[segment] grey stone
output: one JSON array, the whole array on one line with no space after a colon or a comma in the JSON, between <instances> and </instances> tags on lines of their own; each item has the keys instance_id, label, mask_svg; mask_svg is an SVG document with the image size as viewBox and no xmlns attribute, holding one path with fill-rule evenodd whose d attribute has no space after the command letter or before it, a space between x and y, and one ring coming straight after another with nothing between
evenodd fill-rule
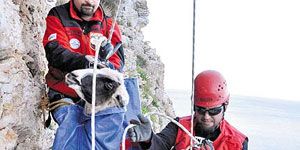
<instances>
[{"instance_id":1,"label":"grey stone","mask_svg":"<svg viewBox=\"0 0 300 150\"><path fill-rule=\"evenodd\" d=\"M0 0L0 8L1 12L0 17L0 149L50 149L54 138L54 134L57 127L54 123L49 129L44 129L42 115L42 111L39 107L39 103L46 92L46 87L44 77L47 72L47 63L44 50L41 42L45 29L45 18L48 12L54 5L48 5L45 0ZM122 31L122 35L126 58L125 74L129 77L136 77L139 79L141 99L143 106L148 108L148 111L156 111L174 117L174 113L170 99L165 95L163 82L164 78L164 66L159 57L154 50L144 38L141 29L148 24L148 19L149 11L145 0L123 0L118 17L118 22ZM168 122L165 119L159 118L154 121L155 130L158 131ZM114 1L108 0L104 0L104 3L114 7ZM61 4L66 2L66 0L58 0L56 4ZM142 60L143 67L139 66L141 62L137 62ZM106 7L112 9L113 7Z\"/></svg>"}]
</instances>

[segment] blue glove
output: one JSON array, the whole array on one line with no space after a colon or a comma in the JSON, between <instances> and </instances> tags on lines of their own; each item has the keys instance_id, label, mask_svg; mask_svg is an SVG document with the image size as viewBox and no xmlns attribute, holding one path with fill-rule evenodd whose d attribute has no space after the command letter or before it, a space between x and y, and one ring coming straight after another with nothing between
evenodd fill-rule
<instances>
[{"instance_id":1,"label":"blue glove","mask_svg":"<svg viewBox=\"0 0 300 150\"><path fill-rule=\"evenodd\" d=\"M140 114L136 117L138 117L139 121L135 120L131 120L130 122L131 124L135 124L137 125L133 127L128 130L128 135L132 142L146 142L150 140L151 140L152 132L151 124L149 119L141 114Z\"/></svg>"}]
</instances>

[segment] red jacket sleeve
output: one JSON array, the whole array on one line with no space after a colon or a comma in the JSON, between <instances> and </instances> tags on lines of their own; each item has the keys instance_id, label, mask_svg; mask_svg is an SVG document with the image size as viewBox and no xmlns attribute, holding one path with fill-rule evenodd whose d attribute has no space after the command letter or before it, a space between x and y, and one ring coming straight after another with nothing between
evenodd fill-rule
<instances>
[{"instance_id":1,"label":"red jacket sleeve","mask_svg":"<svg viewBox=\"0 0 300 150\"><path fill-rule=\"evenodd\" d=\"M68 38L65 32L65 30L60 21L57 17L49 15L46 19L46 29L45 34L43 39L43 43L46 53L46 57L50 66L60 69L62 71L67 71L65 72L73 71L73 70L85 68L85 67L88 63L88 62L85 58L85 56L79 53L75 52L72 51L70 47L68 41L69 43ZM48 14L51 14L51 10L50 13Z\"/></svg>"},{"instance_id":2,"label":"red jacket sleeve","mask_svg":"<svg viewBox=\"0 0 300 150\"><path fill-rule=\"evenodd\" d=\"M57 17L53 16L48 16L46 19L46 30L44 35L43 42L44 47L46 46L48 42L54 41L58 41L60 45L67 49L70 49L68 42L68 38L65 32L65 30L60 21Z\"/></svg>"}]
</instances>

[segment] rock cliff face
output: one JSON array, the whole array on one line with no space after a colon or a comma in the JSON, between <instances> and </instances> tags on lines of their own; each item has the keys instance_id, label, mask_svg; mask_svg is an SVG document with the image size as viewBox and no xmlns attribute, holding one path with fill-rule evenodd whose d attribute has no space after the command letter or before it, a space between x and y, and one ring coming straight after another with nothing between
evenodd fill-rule
<instances>
[{"instance_id":1,"label":"rock cliff face","mask_svg":"<svg viewBox=\"0 0 300 150\"><path fill-rule=\"evenodd\" d=\"M42 112L39 106L41 100L45 95L46 89L44 77L47 72L47 64L43 47L41 43L45 28L45 17L52 6L66 2L62 0L57 2L49 0L47 1L53 3L46 3L46 0L0 0L1 3L0 8L1 11L0 16L0 149L49 149L53 141L55 129L44 129L42 122L43 122ZM126 66L125 68L126 76L133 77L138 77L140 86L140 95L143 107L142 108L143 113L154 111L174 116L171 102L164 92L163 79L164 67L154 49L150 47L148 43L143 40L143 34L140 30L147 25L148 21L147 17L149 13L147 8L147 4L145 0L123 0L118 17L118 22L122 31L126 58ZM114 14L116 0L106 0L102 2L108 14ZM166 123L166 120L156 117L151 118L155 123L154 127L157 132L160 129L161 125Z\"/></svg>"}]
</instances>

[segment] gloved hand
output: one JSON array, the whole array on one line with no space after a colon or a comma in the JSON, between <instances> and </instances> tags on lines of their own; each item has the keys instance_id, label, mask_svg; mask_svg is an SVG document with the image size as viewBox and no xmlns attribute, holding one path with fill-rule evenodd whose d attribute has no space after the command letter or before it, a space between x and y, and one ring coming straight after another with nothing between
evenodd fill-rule
<instances>
[{"instance_id":1,"label":"gloved hand","mask_svg":"<svg viewBox=\"0 0 300 150\"><path fill-rule=\"evenodd\" d=\"M102 61L106 61L107 57L108 56L112 54L114 49L113 45L109 42L106 40L104 41L103 41L100 47L99 54L99 59Z\"/></svg>"},{"instance_id":2,"label":"gloved hand","mask_svg":"<svg viewBox=\"0 0 300 150\"><path fill-rule=\"evenodd\" d=\"M91 33L91 37L90 40L91 46L95 49L96 49L98 44L100 44L99 52L99 56L98 58L102 61L107 61L105 60L109 57L106 56L111 56L113 52L114 48L113 46L103 34L99 33Z\"/></svg>"},{"instance_id":3,"label":"gloved hand","mask_svg":"<svg viewBox=\"0 0 300 150\"><path fill-rule=\"evenodd\" d=\"M140 114L136 117L138 117L139 121L135 120L131 120L130 122L131 124L135 124L137 125L133 127L128 130L128 135L132 142L145 142L151 140L152 132L151 124L149 119L141 114Z\"/></svg>"},{"instance_id":4,"label":"gloved hand","mask_svg":"<svg viewBox=\"0 0 300 150\"><path fill-rule=\"evenodd\" d=\"M87 61L86 67L84 68L93 68L93 67L95 63L95 57L91 55L86 55L85 58ZM105 68L107 67L107 63L99 60L98 59L97 66L98 69Z\"/></svg>"}]
</instances>

